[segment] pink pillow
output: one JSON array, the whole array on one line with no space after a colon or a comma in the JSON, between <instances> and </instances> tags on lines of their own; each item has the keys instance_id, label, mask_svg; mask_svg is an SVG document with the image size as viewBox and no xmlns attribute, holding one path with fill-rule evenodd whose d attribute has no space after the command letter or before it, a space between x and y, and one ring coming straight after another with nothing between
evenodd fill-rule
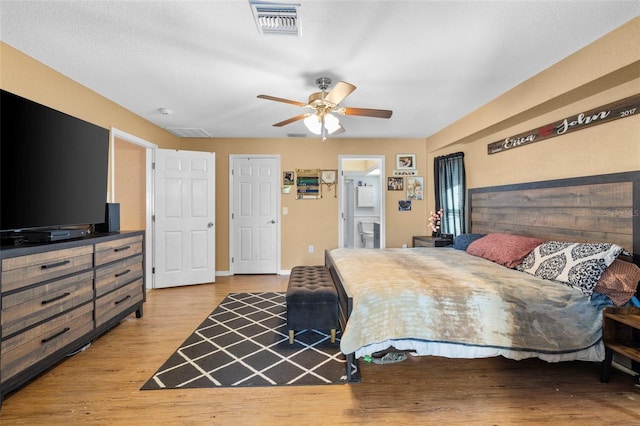
<instances>
[{"instance_id":1,"label":"pink pillow","mask_svg":"<svg viewBox=\"0 0 640 426\"><path fill-rule=\"evenodd\" d=\"M473 242L468 246L466 251L471 254L494 262L510 268L514 268L521 263L528 254L544 241L540 239L510 234L493 233L485 236Z\"/></svg>"},{"instance_id":2,"label":"pink pillow","mask_svg":"<svg viewBox=\"0 0 640 426\"><path fill-rule=\"evenodd\" d=\"M640 268L635 264L616 259L602 274L594 289L594 291L607 295L617 307L626 304L636 292L636 288L640 280Z\"/></svg>"}]
</instances>

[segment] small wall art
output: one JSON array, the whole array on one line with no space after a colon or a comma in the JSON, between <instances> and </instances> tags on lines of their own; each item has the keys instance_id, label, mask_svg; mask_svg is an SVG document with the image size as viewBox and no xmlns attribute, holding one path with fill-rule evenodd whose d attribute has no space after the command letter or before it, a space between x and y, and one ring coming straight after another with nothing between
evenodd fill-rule
<instances>
[{"instance_id":1,"label":"small wall art","mask_svg":"<svg viewBox=\"0 0 640 426\"><path fill-rule=\"evenodd\" d=\"M321 184L326 185L329 192L332 192L332 187L336 187L337 181L337 170L321 170ZM337 197L337 191L333 191L334 193L334 197Z\"/></svg>"},{"instance_id":2,"label":"small wall art","mask_svg":"<svg viewBox=\"0 0 640 426\"><path fill-rule=\"evenodd\" d=\"M392 191L399 191L403 190L404 186L404 178L402 177L388 177L387 180L387 190Z\"/></svg>"},{"instance_id":3,"label":"small wall art","mask_svg":"<svg viewBox=\"0 0 640 426\"><path fill-rule=\"evenodd\" d=\"M283 185L287 186L288 185L294 185L295 183L295 176L293 171L284 171L283 174Z\"/></svg>"},{"instance_id":4,"label":"small wall art","mask_svg":"<svg viewBox=\"0 0 640 426\"><path fill-rule=\"evenodd\" d=\"M410 200L399 200L398 203L398 210L401 211L411 211L412 201Z\"/></svg>"},{"instance_id":5,"label":"small wall art","mask_svg":"<svg viewBox=\"0 0 640 426\"><path fill-rule=\"evenodd\" d=\"M406 180L407 182L407 198L415 200L423 200L424 196L424 181L423 177L411 176L407 176Z\"/></svg>"},{"instance_id":6,"label":"small wall art","mask_svg":"<svg viewBox=\"0 0 640 426\"><path fill-rule=\"evenodd\" d=\"M416 154L396 154L396 170L411 170L416 169Z\"/></svg>"}]
</instances>

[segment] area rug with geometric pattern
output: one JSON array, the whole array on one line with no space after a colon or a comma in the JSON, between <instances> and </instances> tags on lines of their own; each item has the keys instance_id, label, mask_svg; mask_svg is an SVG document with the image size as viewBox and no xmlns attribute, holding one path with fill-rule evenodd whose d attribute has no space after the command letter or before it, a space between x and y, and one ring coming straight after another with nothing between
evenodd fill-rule
<instances>
[{"instance_id":1,"label":"area rug with geometric pattern","mask_svg":"<svg viewBox=\"0 0 640 426\"><path fill-rule=\"evenodd\" d=\"M286 304L285 293L277 292L257 293L231 293L221 303L184 342L143 386L140 390L187 388L243 387L290 385L347 384L345 372L346 361L339 347L339 337L331 344L329 331L305 330L296 331L294 343L289 345L286 318Z\"/></svg>"}]
</instances>

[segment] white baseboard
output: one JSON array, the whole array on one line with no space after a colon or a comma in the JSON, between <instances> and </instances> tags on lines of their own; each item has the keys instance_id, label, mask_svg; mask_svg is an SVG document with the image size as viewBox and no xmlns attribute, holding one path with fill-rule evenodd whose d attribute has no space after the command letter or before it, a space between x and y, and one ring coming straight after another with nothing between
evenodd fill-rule
<instances>
[{"instance_id":1,"label":"white baseboard","mask_svg":"<svg viewBox=\"0 0 640 426\"><path fill-rule=\"evenodd\" d=\"M233 274L229 271L216 271L215 274L215 276L222 276L220 277L227 276L232 276ZM281 275L290 275L291 271L292 270L281 270L276 274Z\"/></svg>"}]
</instances>

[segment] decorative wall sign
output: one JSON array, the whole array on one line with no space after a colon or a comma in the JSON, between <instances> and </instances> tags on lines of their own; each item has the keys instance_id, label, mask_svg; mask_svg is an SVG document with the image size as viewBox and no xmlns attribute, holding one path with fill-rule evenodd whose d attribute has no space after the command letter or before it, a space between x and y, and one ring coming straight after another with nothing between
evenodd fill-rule
<instances>
[{"instance_id":1,"label":"decorative wall sign","mask_svg":"<svg viewBox=\"0 0 640 426\"><path fill-rule=\"evenodd\" d=\"M394 170L393 173L394 176L413 176L417 175L417 170Z\"/></svg>"},{"instance_id":2,"label":"decorative wall sign","mask_svg":"<svg viewBox=\"0 0 640 426\"><path fill-rule=\"evenodd\" d=\"M569 117L548 125L492 143L488 145L488 154L494 154L561 135L618 119L632 116L639 112L640 104L640 93L636 95Z\"/></svg>"},{"instance_id":3,"label":"decorative wall sign","mask_svg":"<svg viewBox=\"0 0 640 426\"><path fill-rule=\"evenodd\" d=\"M321 185L320 169L296 169L297 199L317 199L321 198L321 190L320 183Z\"/></svg>"}]
</instances>

